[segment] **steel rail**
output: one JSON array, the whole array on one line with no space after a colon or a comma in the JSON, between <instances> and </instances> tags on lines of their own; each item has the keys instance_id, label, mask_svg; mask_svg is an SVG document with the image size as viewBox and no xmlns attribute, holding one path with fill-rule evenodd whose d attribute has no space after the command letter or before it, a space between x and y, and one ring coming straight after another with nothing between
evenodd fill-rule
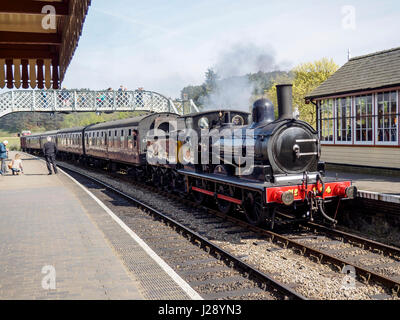
<instances>
[{"instance_id":1,"label":"steel rail","mask_svg":"<svg viewBox=\"0 0 400 320\"><path fill-rule=\"evenodd\" d=\"M271 288L276 291L285 296L285 298L295 300L307 300L307 298L285 285L279 282L268 275L256 269L230 253L216 245L207 239L178 222L174 220L158 210L153 208L141 201L125 193L98 179L58 163L59 167L67 171L73 172L106 188L131 201L138 207L148 213L162 220L168 225L173 227L177 231L187 236L189 241L196 244L201 248L218 259L225 262L230 266L243 272L246 276L248 278L262 283L261 287L263 290L267 290Z\"/></svg>"},{"instance_id":2,"label":"steel rail","mask_svg":"<svg viewBox=\"0 0 400 320\"><path fill-rule=\"evenodd\" d=\"M368 250L375 253L377 250L381 255L386 255L390 257L396 257L400 260L400 248L399 248L369 239L341 230L330 227L314 222L307 221L305 222L298 222L299 226L305 229L317 231L325 233L332 237L336 238L340 238L344 242L345 239L348 243L359 245L362 249ZM293 219L293 217L279 211L279 215L289 219Z\"/></svg>"},{"instance_id":3,"label":"steel rail","mask_svg":"<svg viewBox=\"0 0 400 320\"><path fill-rule=\"evenodd\" d=\"M372 251L378 251L385 256L385 254L391 257L397 256L400 260L400 248L388 245L356 235L340 230L331 228L316 223L310 222L305 223L307 224L301 224L303 227L312 229L317 230L321 232L324 232L334 237L338 237L351 243L360 245L362 249L366 249Z\"/></svg>"}]
</instances>

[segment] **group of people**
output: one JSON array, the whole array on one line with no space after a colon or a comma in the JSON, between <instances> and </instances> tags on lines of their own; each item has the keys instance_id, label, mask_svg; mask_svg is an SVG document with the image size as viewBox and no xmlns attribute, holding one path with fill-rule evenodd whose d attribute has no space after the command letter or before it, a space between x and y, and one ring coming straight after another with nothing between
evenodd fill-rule
<instances>
[{"instance_id":1,"label":"group of people","mask_svg":"<svg viewBox=\"0 0 400 320\"><path fill-rule=\"evenodd\" d=\"M7 147L9 141L5 140L0 145L0 159L1 163L0 170L0 175L2 176L8 173L7 167L12 171L12 175L19 175L21 172L23 175L24 171L21 156L21 155L17 153L11 163L7 166L6 162L8 158L8 153L9 151ZM56 143L52 142L51 137L47 137L47 142L43 146L43 153L45 157L47 166L49 172L49 176L53 174L52 169L56 175L58 172L56 162L56 158L57 150Z\"/></svg>"},{"instance_id":2,"label":"group of people","mask_svg":"<svg viewBox=\"0 0 400 320\"><path fill-rule=\"evenodd\" d=\"M7 149L8 141L6 140L1 143L0 144L0 161L1 159L0 175L4 175L8 172L7 167L6 161L8 157L8 152L9 150ZM21 173L23 173L23 169L22 162L20 154L16 154L15 157L8 166L9 169L11 169L13 175L18 175Z\"/></svg>"}]
</instances>

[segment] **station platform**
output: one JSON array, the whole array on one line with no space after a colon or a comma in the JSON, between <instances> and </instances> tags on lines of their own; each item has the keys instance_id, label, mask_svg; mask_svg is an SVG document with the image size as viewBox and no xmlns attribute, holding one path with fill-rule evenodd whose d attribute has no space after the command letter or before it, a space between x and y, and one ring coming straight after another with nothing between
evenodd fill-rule
<instances>
[{"instance_id":1,"label":"station platform","mask_svg":"<svg viewBox=\"0 0 400 320\"><path fill-rule=\"evenodd\" d=\"M400 204L400 177L392 176L393 177L387 176L370 174L345 172L331 171L328 170L326 174L327 177L333 178L337 177L339 179L348 179L353 181L353 185L357 186L358 190L358 197L368 199L376 200L393 203Z\"/></svg>"},{"instance_id":2,"label":"station platform","mask_svg":"<svg viewBox=\"0 0 400 320\"><path fill-rule=\"evenodd\" d=\"M125 299L189 299L190 297L162 267L106 211L102 206L91 197L75 182L62 172L57 175L49 176L44 161L22 153L25 175L13 176L9 173L0 177L0 300L41 299L70 299L74 300L89 299L93 300ZM10 152L10 158L14 156L15 152ZM123 255L130 255L130 260Z\"/></svg>"}]
</instances>

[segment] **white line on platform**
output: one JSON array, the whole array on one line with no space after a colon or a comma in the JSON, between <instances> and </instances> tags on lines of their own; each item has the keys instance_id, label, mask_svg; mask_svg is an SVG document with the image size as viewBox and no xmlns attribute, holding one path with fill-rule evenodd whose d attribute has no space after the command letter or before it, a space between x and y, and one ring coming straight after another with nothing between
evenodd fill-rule
<instances>
[{"instance_id":1,"label":"white line on platform","mask_svg":"<svg viewBox=\"0 0 400 320\"><path fill-rule=\"evenodd\" d=\"M114 221L118 223L135 241L160 267L174 280L191 299L196 300L203 300L203 298L183 279L160 257L132 230L117 216L100 200L92 193L85 187L80 183L61 169L58 169L67 176L79 186L91 197L112 217Z\"/></svg>"},{"instance_id":2,"label":"white line on platform","mask_svg":"<svg viewBox=\"0 0 400 320\"><path fill-rule=\"evenodd\" d=\"M203 298L183 279L160 257L132 230L117 216L100 200L92 193L85 187L80 183L61 169L58 169L67 176L79 186L91 197L113 218L113 220L119 224L123 230L125 230L145 252L166 272L182 289L192 300L203 300Z\"/></svg>"},{"instance_id":3,"label":"white line on platform","mask_svg":"<svg viewBox=\"0 0 400 320\"><path fill-rule=\"evenodd\" d=\"M113 220L119 224L122 229L126 231L141 248L158 264L189 297L193 300L203 300L203 298L183 279L159 256L132 230L117 216L100 200L92 193L85 187L75 179L69 175L64 171L62 169L58 168L60 172L64 174L68 177L80 187L92 198L110 215ZM45 162L44 160L37 158L41 161ZM27 155L32 156L25 153Z\"/></svg>"}]
</instances>

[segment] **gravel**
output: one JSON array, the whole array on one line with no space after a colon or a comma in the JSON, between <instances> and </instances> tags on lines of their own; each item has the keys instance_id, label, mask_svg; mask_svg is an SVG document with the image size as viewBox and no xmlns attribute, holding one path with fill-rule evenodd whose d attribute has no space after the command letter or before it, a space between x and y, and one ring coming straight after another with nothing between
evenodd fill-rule
<instances>
[{"instance_id":1,"label":"gravel","mask_svg":"<svg viewBox=\"0 0 400 320\"><path fill-rule=\"evenodd\" d=\"M366 286L356 281L354 286L346 286L346 277L335 268L329 265L315 263L306 257L296 254L291 250L266 250L272 248L280 249L280 247L268 242L263 244L253 245L255 239L242 239L243 234L226 234L224 229L215 229L216 224L204 224L205 218L197 219L193 213L195 210L186 208L175 201L119 179L112 178L106 173L84 170L68 164L64 164L107 183L124 192L146 203L171 216L176 220L189 226L209 239L213 239L214 243L233 254L247 256L244 261L256 267L263 272L270 274L275 279L293 287L295 291L311 299L322 300L367 300L378 294L389 294L381 286L372 284ZM343 243L339 245L326 245L327 249L342 249L351 248L350 244ZM306 239L302 243L321 245L321 239ZM226 285L220 284L208 288L215 291L226 290ZM187 270L196 269L196 266L178 266L178 269ZM211 267L219 264L214 262L207 265ZM353 253L347 252L343 253L348 256ZM382 268L387 273L390 268ZM256 294L253 299L258 299ZM337 256L341 255L339 250Z\"/></svg>"}]
</instances>

